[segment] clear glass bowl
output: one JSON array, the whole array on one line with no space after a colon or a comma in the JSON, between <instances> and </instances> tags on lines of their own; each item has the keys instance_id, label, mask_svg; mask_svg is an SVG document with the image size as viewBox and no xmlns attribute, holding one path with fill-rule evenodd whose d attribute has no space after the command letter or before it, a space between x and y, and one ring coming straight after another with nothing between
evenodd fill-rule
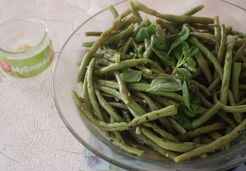
<instances>
[{"instance_id":1,"label":"clear glass bowl","mask_svg":"<svg viewBox=\"0 0 246 171\"><path fill-rule=\"evenodd\" d=\"M108 10L104 9L84 22L69 38L64 45L56 63L53 81L53 89L55 105L64 123L74 136L87 148L105 160L128 170L146 170L153 171L176 170L219 170L231 168L246 160L246 149L245 140L233 146L229 149L215 154L203 159L198 158L187 162L177 163L167 160L157 160L139 157L134 156L122 150L113 144L104 137L99 130L82 118L75 106L71 97L71 91L79 89L76 79L79 68L76 66L76 62L80 60L83 56L85 51L81 46L81 43L85 41L90 41L96 38L91 37L87 37L83 34L87 31L102 31L109 27L112 24L113 18ZM164 13L181 14L198 4L204 4L206 7L198 14L200 15L213 17L217 15L220 16L221 22L227 25L231 25L236 29L240 31L246 31L246 23L241 21L246 18L246 13L241 9L233 6L222 1L202 0L186 0L182 1L178 0L141 0L141 2L152 8ZM129 7L128 2L127 1L123 1L115 5L116 9L122 12Z\"/></svg>"}]
</instances>

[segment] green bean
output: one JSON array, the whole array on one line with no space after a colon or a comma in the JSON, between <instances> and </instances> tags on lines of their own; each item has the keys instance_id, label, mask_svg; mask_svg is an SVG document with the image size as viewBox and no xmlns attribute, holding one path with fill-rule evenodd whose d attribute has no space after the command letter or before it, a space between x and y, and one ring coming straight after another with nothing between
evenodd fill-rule
<instances>
[{"instance_id":1,"label":"green bean","mask_svg":"<svg viewBox=\"0 0 246 171\"><path fill-rule=\"evenodd\" d=\"M117 144L123 149L128 152L134 154L138 156L142 156L144 152L144 151L133 147L126 144L123 139L120 133L118 132L114 132L114 136L111 136L112 140Z\"/></svg>"},{"instance_id":2,"label":"green bean","mask_svg":"<svg viewBox=\"0 0 246 171\"><path fill-rule=\"evenodd\" d=\"M189 142L179 143L171 142L161 138L155 135L150 129L142 127L142 131L143 135L144 135L149 139L159 146L167 150L173 151L176 152L184 152L189 151L195 148L201 146L194 143Z\"/></svg>"},{"instance_id":3,"label":"green bean","mask_svg":"<svg viewBox=\"0 0 246 171\"><path fill-rule=\"evenodd\" d=\"M100 92L96 89L95 88L95 92L97 96L99 102L102 108L104 108L108 113L114 120L120 122L118 121L123 121L123 120L119 114L113 109L103 97Z\"/></svg>"},{"instance_id":4,"label":"green bean","mask_svg":"<svg viewBox=\"0 0 246 171\"><path fill-rule=\"evenodd\" d=\"M215 69L219 75L220 79L222 80L223 75L222 73L222 69L219 63L212 53L202 44L195 38L193 37L194 38L190 38L189 41L190 43L200 49L201 52L204 53L204 54L210 61L213 65Z\"/></svg>"},{"instance_id":5,"label":"green bean","mask_svg":"<svg viewBox=\"0 0 246 171\"><path fill-rule=\"evenodd\" d=\"M99 36L103 33L101 32L85 32L85 35L88 36Z\"/></svg>"},{"instance_id":6,"label":"green bean","mask_svg":"<svg viewBox=\"0 0 246 171\"><path fill-rule=\"evenodd\" d=\"M88 42L84 42L83 41L82 46L87 48L91 48L95 42L96 41L92 41Z\"/></svg>"},{"instance_id":7,"label":"green bean","mask_svg":"<svg viewBox=\"0 0 246 171\"><path fill-rule=\"evenodd\" d=\"M161 26L161 27L166 29L170 32L173 33L177 33L176 28L169 23L164 21L165 20L159 19L157 19L156 22L157 24Z\"/></svg>"},{"instance_id":8,"label":"green bean","mask_svg":"<svg viewBox=\"0 0 246 171\"><path fill-rule=\"evenodd\" d=\"M200 38L202 39L211 41L217 44L218 44L218 38L216 36L209 33L205 33L195 32L191 32L190 34L195 37Z\"/></svg>"},{"instance_id":9,"label":"green bean","mask_svg":"<svg viewBox=\"0 0 246 171\"><path fill-rule=\"evenodd\" d=\"M148 63L154 66L159 68L158 64L151 60L147 59L131 59L133 60L128 60L122 61L119 63L110 65L100 69L97 71L96 72L97 75L102 75L107 73L110 72L126 68L136 66L136 65Z\"/></svg>"},{"instance_id":10,"label":"green bean","mask_svg":"<svg viewBox=\"0 0 246 171\"><path fill-rule=\"evenodd\" d=\"M155 124L146 123L145 122L144 127L150 128L157 133L162 137L168 140L175 142L179 142L179 141L176 137L162 129L158 126Z\"/></svg>"},{"instance_id":11,"label":"green bean","mask_svg":"<svg viewBox=\"0 0 246 171\"><path fill-rule=\"evenodd\" d=\"M216 88L216 87L220 82L221 81L218 75L210 85L209 84L208 90L210 91Z\"/></svg>"},{"instance_id":12,"label":"green bean","mask_svg":"<svg viewBox=\"0 0 246 171\"><path fill-rule=\"evenodd\" d=\"M186 15L190 16L198 12L204 8L204 5L197 5L197 6L189 10L182 15Z\"/></svg>"},{"instance_id":13,"label":"green bean","mask_svg":"<svg viewBox=\"0 0 246 171\"><path fill-rule=\"evenodd\" d=\"M222 109L226 112L234 113L234 112L238 113L242 113L246 112L246 105L231 106L229 106L223 105L223 108Z\"/></svg>"},{"instance_id":14,"label":"green bean","mask_svg":"<svg viewBox=\"0 0 246 171\"><path fill-rule=\"evenodd\" d=\"M213 107L213 104L209 102L206 98L202 96L201 99L202 104L206 107L209 108Z\"/></svg>"},{"instance_id":15,"label":"green bean","mask_svg":"<svg viewBox=\"0 0 246 171\"><path fill-rule=\"evenodd\" d=\"M138 95L139 97L144 99L145 102L146 100L146 102L149 106L152 111L155 110L157 110L161 108L157 106L151 98L143 93L138 93L140 92L136 93L137 97Z\"/></svg>"},{"instance_id":16,"label":"green bean","mask_svg":"<svg viewBox=\"0 0 246 171\"><path fill-rule=\"evenodd\" d=\"M137 9L142 11L146 13L168 21L178 22L187 23L205 23L203 24L213 23L213 19L212 18L202 17L187 16L183 15L181 16L177 16L169 14L162 14L154 10L149 8L141 3L136 1L134 1L134 3Z\"/></svg>"},{"instance_id":17,"label":"green bean","mask_svg":"<svg viewBox=\"0 0 246 171\"><path fill-rule=\"evenodd\" d=\"M233 131L226 135L210 143L210 144L199 147L193 150L180 155L174 159L176 161L174 162L179 162L183 161L188 160L195 157L208 152L213 152L216 150L221 148L221 146L226 144L233 140L236 137L245 129L246 125L246 119L245 119L234 129L233 130Z\"/></svg>"},{"instance_id":18,"label":"green bean","mask_svg":"<svg viewBox=\"0 0 246 171\"><path fill-rule=\"evenodd\" d=\"M128 15L130 12L130 10L126 10L124 13L119 16L117 20L115 20L112 26L107 30L100 35L100 36L90 49L85 55L81 63L77 79L79 81L83 80L85 74L86 68L86 67L89 63L93 56L96 52L97 50L102 44L110 35L118 26L121 21L121 19Z\"/></svg>"},{"instance_id":19,"label":"green bean","mask_svg":"<svg viewBox=\"0 0 246 171\"><path fill-rule=\"evenodd\" d=\"M116 80L117 80L120 93L122 101L126 104L129 104L130 103L129 98L130 93L129 92L126 86L124 81L121 79L120 74L117 70L115 73Z\"/></svg>"},{"instance_id":20,"label":"green bean","mask_svg":"<svg viewBox=\"0 0 246 171\"><path fill-rule=\"evenodd\" d=\"M232 93L229 89L228 95L229 103L231 106L235 106L236 104ZM235 120L238 124L241 123L241 122L243 119L241 114L239 113L233 113L234 118Z\"/></svg>"},{"instance_id":21,"label":"green bean","mask_svg":"<svg viewBox=\"0 0 246 171\"><path fill-rule=\"evenodd\" d=\"M120 22L117 28L118 32L119 31L126 28L127 27L132 24L133 24L137 23L139 19L138 18L138 17L134 15L130 15L128 16L123 20L121 21L123 22ZM129 8L130 12L131 12L131 11Z\"/></svg>"},{"instance_id":22,"label":"green bean","mask_svg":"<svg viewBox=\"0 0 246 171\"><path fill-rule=\"evenodd\" d=\"M113 35L106 40L104 44L109 45L107 44L111 44L115 42L125 38L129 36L133 33L134 29L135 29L134 24L129 25L125 30L124 30L118 33Z\"/></svg>"},{"instance_id":23,"label":"green bean","mask_svg":"<svg viewBox=\"0 0 246 171\"><path fill-rule=\"evenodd\" d=\"M242 55L246 48L246 38L243 43L237 51L235 57L233 58L233 62L235 62L239 60L239 59Z\"/></svg>"},{"instance_id":24,"label":"green bean","mask_svg":"<svg viewBox=\"0 0 246 171\"><path fill-rule=\"evenodd\" d=\"M173 159L178 156L177 155L176 153L175 153L164 149L155 144L155 143L144 136L143 135L141 136L137 136L140 140L146 144L154 149L155 151L168 158Z\"/></svg>"},{"instance_id":25,"label":"green bean","mask_svg":"<svg viewBox=\"0 0 246 171\"><path fill-rule=\"evenodd\" d=\"M222 64L223 60L224 60L224 56L226 47L227 37L227 32L224 24L223 26L222 24L221 29L221 33L220 37L221 37L220 41L220 45L218 53L217 58L220 64Z\"/></svg>"},{"instance_id":26,"label":"green bean","mask_svg":"<svg viewBox=\"0 0 246 171\"><path fill-rule=\"evenodd\" d=\"M182 139L183 140L187 140L194 137L204 134L208 134L207 133L222 129L226 128L225 127L225 124L220 122L216 122L216 123L211 124L201 127L198 128L191 131L186 132L183 136Z\"/></svg>"},{"instance_id":27,"label":"green bean","mask_svg":"<svg viewBox=\"0 0 246 171\"><path fill-rule=\"evenodd\" d=\"M223 108L223 105L219 102L216 103L216 104L201 116L198 118L194 120L193 119L192 126L194 128L196 128L203 124L214 116L217 112Z\"/></svg>"},{"instance_id":28,"label":"green bean","mask_svg":"<svg viewBox=\"0 0 246 171\"><path fill-rule=\"evenodd\" d=\"M208 87L206 87L198 82L199 81L191 80L192 85L193 84L206 94L207 96L211 96L212 95L211 92L206 88Z\"/></svg>"},{"instance_id":29,"label":"green bean","mask_svg":"<svg viewBox=\"0 0 246 171\"><path fill-rule=\"evenodd\" d=\"M171 118L169 118L170 123L171 121L172 126L180 135L184 135L186 132L186 130L173 119Z\"/></svg>"},{"instance_id":30,"label":"green bean","mask_svg":"<svg viewBox=\"0 0 246 171\"><path fill-rule=\"evenodd\" d=\"M174 130L171 123L169 122L169 118L163 118L165 117L161 118L158 120L161 124L169 133L174 134L175 134Z\"/></svg>"},{"instance_id":31,"label":"green bean","mask_svg":"<svg viewBox=\"0 0 246 171\"><path fill-rule=\"evenodd\" d=\"M153 71L152 73L152 70L144 66L136 66L136 68L137 68L141 71L143 72L141 73L148 75L152 75Z\"/></svg>"},{"instance_id":32,"label":"green bean","mask_svg":"<svg viewBox=\"0 0 246 171\"><path fill-rule=\"evenodd\" d=\"M174 101L169 99L167 99L163 97L157 96L152 97L159 103L162 105L166 106L173 105L179 106L177 105L179 104Z\"/></svg>"},{"instance_id":33,"label":"green bean","mask_svg":"<svg viewBox=\"0 0 246 171\"><path fill-rule=\"evenodd\" d=\"M89 64L87 71L89 73L85 74L87 75L86 79L87 77L87 82L88 96L93 109L94 113L98 119L103 121L104 119L101 112L99 105L96 98L94 90L96 89L94 89L93 76L94 66L96 61L94 57Z\"/></svg>"},{"instance_id":34,"label":"green bean","mask_svg":"<svg viewBox=\"0 0 246 171\"><path fill-rule=\"evenodd\" d=\"M217 16L216 15L214 19L214 23L216 26L214 28L214 33L218 41L219 43L221 39L221 33L220 35L221 31L219 17ZM217 43L216 48L216 52L218 52L218 48L219 48Z\"/></svg>"},{"instance_id":35,"label":"green bean","mask_svg":"<svg viewBox=\"0 0 246 171\"><path fill-rule=\"evenodd\" d=\"M232 61L232 54L235 43L237 38L235 36L229 44L228 43L227 50L225 60L223 71L223 77L221 87L220 100L223 104L227 104L228 94L228 90L230 82L231 75Z\"/></svg>"},{"instance_id":36,"label":"green bean","mask_svg":"<svg viewBox=\"0 0 246 171\"><path fill-rule=\"evenodd\" d=\"M114 7L115 6L109 5L111 6L108 6L109 11L110 11L115 19L118 18L119 15L117 11Z\"/></svg>"},{"instance_id":37,"label":"green bean","mask_svg":"<svg viewBox=\"0 0 246 171\"><path fill-rule=\"evenodd\" d=\"M131 44L132 44L133 38L129 38L127 42L126 42L122 48L121 52L122 50L122 53L126 54Z\"/></svg>"},{"instance_id":38,"label":"green bean","mask_svg":"<svg viewBox=\"0 0 246 171\"><path fill-rule=\"evenodd\" d=\"M121 109L127 109L127 106L125 104L121 103L113 102L109 102L108 104L113 107Z\"/></svg>"},{"instance_id":39,"label":"green bean","mask_svg":"<svg viewBox=\"0 0 246 171\"><path fill-rule=\"evenodd\" d=\"M199 66L206 78L209 83L212 83L213 78L212 77L211 70L210 72L209 66L207 62L204 58L202 54L201 53L197 53L199 54L195 56L195 57L197 61Z\"/></svg>"},{"instance_id":40,"label":"green bean","mask_svg":"<svg viewBox=\"0 0 246 171\"><path fill-rule=\"evenodd\" d=\"M239 90L239 80L241 69L241 63L233 63L232 76L232 81L231 86L232 84L232 90L235 101L235 103L238 103L240 101Z\"/></svg>"},{"instance_id":41,"label":"green bean","mask_svg":"<svg viewBox=\"0 0 246 171\"><path fill-rule=\"evenodd\" d=\"M151 56L152 52L152 44L150 44L147 48L145 47L146 50L144 51L143 56L145 58L149 58ZM147 40L147 39L146 38L146 40Z\"/></svg>"},{"instance_id":42,"label":"green bean","mask_svg":"<svg viewBox=\"0 0 246 171\"><path fill-rule=\"evenodd\" d=\"M141 16L136 8L134 3L131 1L129 3L131 7L131 10L133 14L134 15L138 17L138 22L139 24L143 21Z\"/></svg>"},{"instance_id":43,"label":"green bean","mask_svg":"<svg viewBox=\"0 0 246 171\"><path fill-rule=\"evenodd\" d=\"M87 86L87 80L86 75L85 77L82 90L83 93L84 103L87 105L88 109L90 112L91 114L93 112L89 97L88 92L88 87L87 89L88 84Z\"/></svg>"}]
</instances>

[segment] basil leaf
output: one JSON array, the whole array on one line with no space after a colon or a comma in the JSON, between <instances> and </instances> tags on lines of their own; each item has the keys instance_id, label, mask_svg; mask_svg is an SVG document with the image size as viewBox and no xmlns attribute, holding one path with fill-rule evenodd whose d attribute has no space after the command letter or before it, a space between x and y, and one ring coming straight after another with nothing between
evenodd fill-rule
<instances>
[{"instance_id":1,"label":"basil leaf","mask_svg":"<svg viewBox=\"0 0 246 171\"><path fill-rule=\"evenodd\" d=\"M191 105L191 110L187 109L188 108L184 106L183 109L185 113L188 117L192 117L190 118L197 117L195 116L199 113L200 109L200 105L193 103Z\"/></svg>"},{"instance_id":2,"label":"basil leaf","mask_svg":"<svg viewBox=\"0 0 246 171\"><path fill-rule=\"evenodd\" d=\"M186 107L191 111L190 104L190 100L189 89L187 83L187 81L184 81L183 83L182 90L183 100Z\"/></svg>"},{"instance_id":3,"label":"basil leaf","mask_svg":"<svg viewBox=\"0 0 246 171\"><path fill-rule=\"evenodd\" d=\"M175 120L184 128L187 129L191 129L192 126L191 123L190 119L184 114L184 113L180 112L175 116Z\"/></svg>"},{"instance_id":4,"label":"basil leaf","mask_svg":"<svg viewBox=\"0 0 246 171\"><path fill-rule=\"evenodd\" d=\"M175 64L175 59L170 57L165 51L167 47L165 43L159 39L158 39L156 35L152 35L151 38L151 46L153 51L159 59L164 65L174 66Z\"/></svg>"},{"instance_id":5,"label":"basil leaf","mask_svg":"<svg viewBox=\"0 0 246 171\"><path fill-rule=\"evenodd\" d=\"M150 85L150 89L146 90L149 91L178 91L182 89L182 87L181 83L179 79L171 78L162 77L158 77L152 80Z\"/></svg>"},{"instance_id":6,"label":"basil leaf","mask_svg":"<svg viewBox=\"0 0 246 171\"><path fill-rule=\"evenodd\" d=\"M191 72L185 68L177 68L176 70L179 76L185 79L190 79L192 76Z\"/></svg>"},{"instance_id":7,"label":"basil leaf","mask_svg":"<svg viewBox=\"0 0 246 171\"><path fill-rule=\"evenodd\" d=\"M183 25L182 29L178 34L175 40L171 45L170 50L169 48L168 54L170 54L174 48L175 49L177 47L183 42L187 39L190 33L190 31L188 27L184 25Z\"/></svg>"},{"instance_id":8,"label":"basil leaf","mask_svg":"<svg viewBox=\"0 0 246 171\"><path fill-rule=\"evenodd\" d=\"M123 80L128 83L132 83L139 82L141 79L142 72L140 71L129 69L127 70L126 70L122 73L120 75L122 80Z\"/></svg>"},{"instance_id":9,"label":"basil leaf","mask_svg":"<svg viewBox=\"0 0 246 171\"><path fill-rule=\"evenodd\" d=\"M144 39L150 39L150 37L154 34L155 34L156 29L156 25L154 24L151 25L147 27L142 27L138 32L136 36L135 40L139 42L142 41L144 41Z\"/></svg>"}]
</instances>

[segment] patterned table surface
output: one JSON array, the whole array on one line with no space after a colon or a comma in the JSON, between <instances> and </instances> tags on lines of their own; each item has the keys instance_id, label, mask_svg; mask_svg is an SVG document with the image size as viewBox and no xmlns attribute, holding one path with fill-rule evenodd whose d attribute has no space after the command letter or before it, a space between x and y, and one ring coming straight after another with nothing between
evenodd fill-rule
<instances>
[{"instance_id":1,"label":"patterned table surface","mask_svg":"<svg viewBox=\"0 0 246 171\"><path fill-rule=\"evenodd\" d=\"M0 171L14 170L17 171L22 171L67 170L76 170L87 171L100 169L107 170L111 167L108 163L104 162L86 150L71 134L67 129L61 120L55 108L52 96L51 82L52 78L52 72L53 65L49 69L37 77L30 79L14 79L0 75L0 133ZM15 18L30 18L41 19L46 23L49 30L49 35L53 43L55 54L58 55L63 44L70 34L84 21L89 17L101 9L113 3L119 2L119 0L27 0L0 0L0 23ZM236 0L232 1L226 0L246 9L246 0ZM114 167L114 170L119 170L119 168Z\"/></svg>"}]
</instances>

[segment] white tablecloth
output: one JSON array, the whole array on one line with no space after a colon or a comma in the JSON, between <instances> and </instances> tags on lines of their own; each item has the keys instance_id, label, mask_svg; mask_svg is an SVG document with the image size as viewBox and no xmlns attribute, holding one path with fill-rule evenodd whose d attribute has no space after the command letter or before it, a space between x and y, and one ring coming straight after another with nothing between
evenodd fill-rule
<instances>
[{"instance_id":1,"label":"white tablecloth","mask_svg":"<svg viewBox=\"0 0 246 171\"><path fill-rule=\"evenodd\" d=\"M66 128L56 111L53 100L51 84L53 64L50 68L37 77L29 79L15 79L7 77L3 78L1 74L0 89L0 171L12 170L17 171L37 171L58 170L63 171L80 170L87 171L93 169L89 169L83 156L85 148L76 140ZM41 19L46 23L49 30L49 36L52 40L56 56L58 55L62 45L75 28L90 16L101 9L113 3L119 2L119 0L0 0L0 23L13 18L30 18ZM246 0L235 0L229 2L237 3L241 7L246 8Z\"/></svg>"}]
</instances>

